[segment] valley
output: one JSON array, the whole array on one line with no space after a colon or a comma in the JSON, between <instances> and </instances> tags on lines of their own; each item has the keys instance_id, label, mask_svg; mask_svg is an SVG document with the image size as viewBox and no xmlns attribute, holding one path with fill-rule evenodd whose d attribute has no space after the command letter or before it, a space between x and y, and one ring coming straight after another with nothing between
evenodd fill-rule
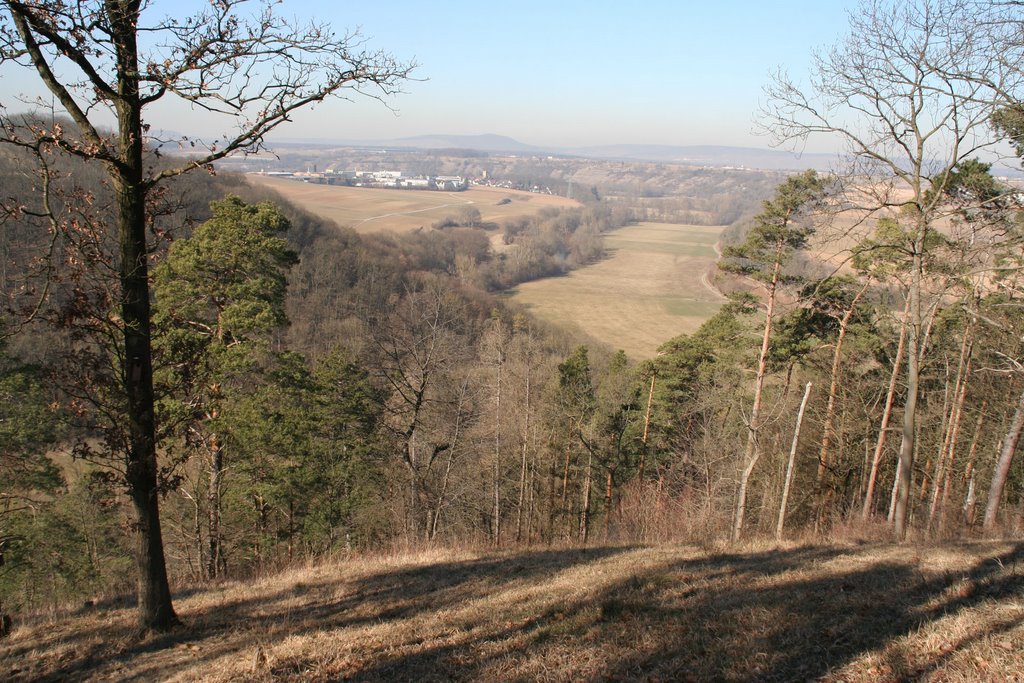
<instances>
[{"instance_id":1,"label":"valley","mask_svg":"<svg viewBox=\"0 0 1024 683\"><path fill-rule=\"evenodd\" d=\"M726 299L708 282L717 257L715 247L721 233L721 227L657 223L640 223L615 230L605 236L607 259L561 276L524 283L510 293L510 299L540 318L576 329L638 360L653 357L662 343L682 333L693 333Z\"/></svg>"}]
</instances>

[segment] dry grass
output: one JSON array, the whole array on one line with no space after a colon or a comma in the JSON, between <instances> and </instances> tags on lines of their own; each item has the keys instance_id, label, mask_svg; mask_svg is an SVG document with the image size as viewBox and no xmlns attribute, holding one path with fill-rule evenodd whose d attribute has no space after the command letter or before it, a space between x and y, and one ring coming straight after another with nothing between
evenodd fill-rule
<instances>
[{"instance_id":1,"label":"dry grass","mask_svg":"<svg viewBox=\"0 0 1024 683\"><path fill-rule=\"evenodd\" d=\"M463 192L449 192L364 188L311 184L285 179L252 174L246 177L252 182L270 187L295 204L319 216L353 228L360 232L408 231L431 224L455 213L464 205L471 205L479 210L483 221L499 221L520 216L532 215L544 208L580 206L577 202L561 197L488 187L474 186Z\"/></svg>"},{"instance_id":2,"label":"dry grass","mask_svg":"<svg viewBox=\"0 0 1024 683\"><path fill-rule=\"evenodd\" d=\"M724 299L710 284L708 274L713 270L716 256L714 248L722 228L673 224L643 223L615 230L606 237L608 259L558 278L550 278L523 284L514 291L513 300L528 307L538 317L563 325L569 321L588 335L624 351L634 359L651 358L662 343L682 333L692 333L719 308Z\"/></svg>"},{"instance_id":3,"label":"dry grass","mask_svg":"<svg viewBox=\"0 0 1024 683\"><path fill-rule=\"evenodd\" d=\"M96 611L17 630L0 645L0 678L16 680L236 680L495 681L514 680L1003 681L1024 680L1024 544L1006 542L924 548L892 545L769 547L717 552L686 547L608 548L480 554L463 551L345 562L295 570L250 585L232 584L177 597L178 610L187 626L175 633L139 641L131 636L132 613L126 609Z\"/></svg>"}]
</instances>

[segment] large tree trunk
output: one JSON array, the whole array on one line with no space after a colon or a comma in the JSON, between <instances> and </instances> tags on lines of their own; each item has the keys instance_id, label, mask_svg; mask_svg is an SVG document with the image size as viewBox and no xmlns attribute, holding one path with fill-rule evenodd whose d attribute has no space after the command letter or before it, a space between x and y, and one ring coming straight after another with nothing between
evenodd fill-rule
<instances>
[{"instance_id":1,"label":"large tree trunk","mask_svg":"<svg viewBox=\"0 0 1024 683\"><path fill-rule=\"evenodd\" d=\"M986 533L993 531L996 525L998 510L1017 446L1024 424L1024 391L1019 398L1015 413L1003 442L1000 454L992 480L989 493L983 524L983 528Z\"/></svg>"},{"instance_id":2,"label":"large tree trunk","mask_svg":"<svg viewBox=\"0 0 1024 683\"><path fill-rule=\"evenodd\" d=\"M146 630L164 630L179 624L172 603L167 575L159 513L158 467L156 450L149 279L148 270L146 187L143 181L143 134L141 118L142 105L139 96L136 32L137 11L132 4L109 3L108 9L116 52L118 80L117 122L120 165L110 167L118 211L117 218L120 257L121 311L124 333L122 373L127 402L129 436L126 478L136 518L135 530L137 551L139 626Z\"/></svg>"},{"instance_id":3,"label":"large tree trunk","mask_svg":"<svg viewBox=\"0 0 1024 683\"><path fill-rule=\"evenodd\" d=\"M520 468L519 489L517 503L516 532L516 543L522 542L522 535L524 512L524 505L526 501L527 471L528 473L527 444L524 440L522 447Z\"/></svg>"},{"instance_id":4,"label":"large tree trunk","mask_svg":"<svg viewBox=\"0 0 1024 683\"><path fill-rule=\"evenodd\" d=\"M129 436L126 477L136 517L137 560L139 575L139 625L144 629L162 630L178 624L172 604L166 569L159 515L152 362L149 287L147 265L145 201L141 177L141 149L135 150L129 134L122 134L122 143L129 149L131 158L137 158L137 165L133 164L128 177L118 177L115 186L119 211L118 218L121 252L121 307L124 330L124 353L122 369L127 399ZM137 111L122 111L120 115L122 128L131 125L141 133Z\"/></svg>"}]
</instances>

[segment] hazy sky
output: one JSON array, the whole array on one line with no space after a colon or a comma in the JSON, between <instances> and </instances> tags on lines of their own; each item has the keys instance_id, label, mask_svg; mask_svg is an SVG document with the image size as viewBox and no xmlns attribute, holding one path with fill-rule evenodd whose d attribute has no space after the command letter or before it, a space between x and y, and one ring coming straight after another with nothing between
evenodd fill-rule
<instances>
[{"instance_id":1,"label":"hazy sky","mask_svg":"<svg viewBox=\"0 0 1024 683\"><path fill-rule=\"evenodd\" d=\"M340 31L359 27L371 47L386 49L399 58L421 64L402 95L390 101L395 113L376 101L334 101L321 105L278 133L286 138L382 139L428 134L501 134L530 144L562 146L632 143L689 145L710 144L767 147L769 140L752 135L753 117L770 71L781 66L800 78L814 49L831 45L845 30L847 2L824 2L820 0L625 2L587 1L389 1L285 0L280 7L285 14L328 21ZM153 125L191 133L209 132L201 115L180 109L149 117ZM26 87L22 79L5 72L0 80L0 99L10 110L12 94ZM154 0L151 12L180 14L191 1Z\"/></svg>"}]
</instances>

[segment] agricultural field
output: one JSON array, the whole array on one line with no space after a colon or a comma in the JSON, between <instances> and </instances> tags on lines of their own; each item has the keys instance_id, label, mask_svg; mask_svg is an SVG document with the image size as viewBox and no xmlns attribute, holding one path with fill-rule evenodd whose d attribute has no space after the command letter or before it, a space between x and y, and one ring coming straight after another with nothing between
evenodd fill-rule
<instances>
[{"instance_id":1,"label":"agricultural field","mask_svg":"<svg viewBox=\"0 0 1024 683\"><path fill-rule=\"evenodd\" d=\"M178 593L177 610L185 626L167 634L138 638L129 601L96 601L72 613L56 614L17 626L0 644L0 677L5 680L232 681L789 681L852 682L1024 680L1024 543L998 542L921 546L865 542L852 544L699 548L694 546L558 548L496 552L436 550L401 556L366 557L299 568L252 582L231 582Z\"/></svg>"},{"instance_id":2,"label":"agricultural field","mask_svg":"<svg viewBox=\"0 0 1024 683\"><path fill-rule=\"evenodd\" d=\"M519 216L535 214L543 208L579 206L577 202L562 197L483 186L473 186L462 192L445 192L335 186L306 183L293 180L251 174L246 177L251 182L272 188L294 204L308 211L364 233L392 230L401 232L429 226L433 223L454 214L467 204L479 209L483 222L500 221Z\"/></svg>"},{"instance_id":3,"label":"agricultural field","mask_svg":"<svg viewBox=\"0 0 1024 683\"><path fill-rule=\"evenodd\" d=\"M653 357L662 343L682 333L692 333L721 306L725 299L711 282L717 254L716 245L722 228L675 224L641 223L613 231L606 236L607 259L560 277L521 284L511 294L512 300L526 307L538 317L562 325L572 325L591 337L625 352L635 360Z\"/></svg>"}]
</instances>

